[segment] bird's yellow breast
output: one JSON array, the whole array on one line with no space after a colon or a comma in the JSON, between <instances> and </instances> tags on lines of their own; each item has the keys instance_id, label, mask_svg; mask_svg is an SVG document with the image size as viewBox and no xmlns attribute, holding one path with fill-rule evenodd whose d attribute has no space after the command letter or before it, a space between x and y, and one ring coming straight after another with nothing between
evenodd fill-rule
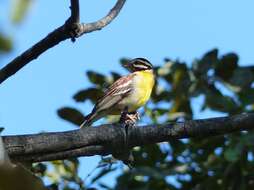
<instances>
[{"instance_id":1,"label":"bird's yellow breast","mask_svg":"<svg viewBox=\"0 0 254 190\"><path fill-rule=\"evenodd\" d=\"M149 100L154 84L154 76L152 71L151 70L148 70L144 71L137 71L135 74L133 85L133 93L129 98L129 111L135 111L142 106Z\"/></svg>"}]
</instances>

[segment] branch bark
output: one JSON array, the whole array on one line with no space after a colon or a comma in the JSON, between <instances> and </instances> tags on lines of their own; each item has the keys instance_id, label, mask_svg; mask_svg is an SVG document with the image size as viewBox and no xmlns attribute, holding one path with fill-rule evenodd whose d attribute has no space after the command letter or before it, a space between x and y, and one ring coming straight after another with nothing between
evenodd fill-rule
<instances>
[{"instance_id":1,"label":"branch bark","mask_svg":"<svg viewBox=\"0 0 254 190\"><path fill-rule=\"evenodd\" d=\"M46 133L27 135L7 136L3 136L5 147L11 159L22 161L27 161L36 162L70 158L80 156L105 155L117 153L117 150L123 150L125 146L125 128L119 124L112 124L108 125L103 125L96 127L89 127L71 131L50 133ZM158 125L154 125L131 127L127 136L128 140L128 148L167 141L172 139L189 138L205 138L217 135L222 135L237 131L250 130L254 128L254 113L246 113L233 116L198 120L193 120L180 123L173 123Z\"/></svg>"},{"instance_id":2,"label":"branch bark","mask_svg":"<svg viewBox=\"0 0 254 190\"><path fill-rule=\"evenodd\" d=\"M0 84L13 75L27 64L36 58L49 49L53 47L66 39L70 39L74 42L76 37L77 38L86 33L89 33L101 29L110 23L113 19L117 17L118 14L122 8L126 0L118 0L113 8L109 12L106 16L99 20L95 22L89 23L80 23L79 12L79 0L71 0L71 15L69 19L61 26L50 33L44 38L10 62L0 70Z\"/></svg>"}]
</instances>

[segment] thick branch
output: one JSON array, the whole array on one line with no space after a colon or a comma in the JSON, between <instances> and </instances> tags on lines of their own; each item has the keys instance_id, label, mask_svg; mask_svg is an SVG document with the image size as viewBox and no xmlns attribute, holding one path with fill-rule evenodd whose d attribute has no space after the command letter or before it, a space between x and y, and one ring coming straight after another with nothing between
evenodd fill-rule
<instances>
[{"instance_id":1,"label":"thick branch","mask_svg":"<svg viewBox=\"0 0 254 190\"><path fill-rule=\"evenodd\" d=\"M0 84L8 78L13 75L27 64L36 58L49 49L53 47L63 41L70 38L73 41L75 41L75 38L80 37L82 34L92 32L101 29L107 25L117 16L124 4L126 0L118 0L116 4L113 8L108 14L108 15L101 19L96 22L85 24L79 23L79 0L71 0L71 14L70 18L66 21L64 25L56 29L49 34L43 39L14 59L4 67L0 71Z\"/></svg>"},{"instance_id":2,"label":"thick branch","mask_svg":"<svg viewBox=\"0 0 254 190\"><path fill-rule=\"evenodd\" d=\"M114 153L118 150L122 150L124 146L124 138L125 132L124 128L118 124L114 124L110 125L104 125L96 127L90 127L72 131L52 133L45 133L29 135L5 136L3 138L7 151L12 159L21 160L34 161L32 162L61 159L80 156L105 155ZM187 121L182 123L177 123L157 125L153 125L138 127L131 127L128 134L128 143L129 148L143 145L168 141L172 139L176 139L193 137L204 138L217 135L221 135L237 131L254 129L254 113L247 113L229 117L225 117L208 119Z\"/></svg>"}]
</instances>

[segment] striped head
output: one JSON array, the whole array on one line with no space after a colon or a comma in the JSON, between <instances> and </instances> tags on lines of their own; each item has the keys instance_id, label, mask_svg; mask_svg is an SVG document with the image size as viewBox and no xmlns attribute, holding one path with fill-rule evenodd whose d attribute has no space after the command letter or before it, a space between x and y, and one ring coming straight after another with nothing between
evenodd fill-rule
<instances>
[{"instance_id":1,"label":"striped head","mask_svg":"<svg viewBox=\"0 0 254 190\"><path fill-rule=\"evenodd\" d=\"M123 65L126 68L130 71L132 72L141 71L148 70L152 70L153 68L152 64L146 59L144 58L136 58L134 59L133 59Z\"/></svg>"}]
</instances>

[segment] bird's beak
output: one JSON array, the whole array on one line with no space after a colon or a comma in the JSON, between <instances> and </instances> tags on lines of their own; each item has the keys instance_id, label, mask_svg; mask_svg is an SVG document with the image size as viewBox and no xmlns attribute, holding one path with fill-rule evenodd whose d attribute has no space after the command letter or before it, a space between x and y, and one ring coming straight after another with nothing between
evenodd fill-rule
<instances>
[{"instance_id":1,"label":"bird's beak","mask_svg":"<svg viewBox=\"0 0 254 190\"><path fill-rule=\"evenodd\" d=\"M122 63L122 66L128 70L131 70L131 65L130 61L124 61L126 62Z\"/></svg>"}]
</instances>

